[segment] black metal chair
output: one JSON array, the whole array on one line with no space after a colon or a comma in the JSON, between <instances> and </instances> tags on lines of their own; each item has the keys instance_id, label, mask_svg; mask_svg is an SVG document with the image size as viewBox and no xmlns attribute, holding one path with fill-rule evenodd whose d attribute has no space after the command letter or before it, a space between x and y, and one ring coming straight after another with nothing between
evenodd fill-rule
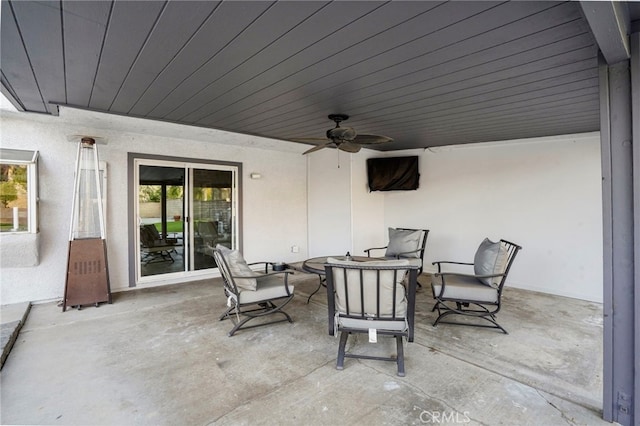
<instances>
[{"instance_id":1,"label":"black metal chair","mask_svg":"<svg viewBox=\"0 0 640 426\"><path fill-rule=\"evenodd\" d=\"M369 248L364 250L368 257L371 257L371 250L385 250L384 259L409 259L411 263L419 265L418 277L423 271L423 266L426 243L429 232L429 230L425 229L397 228L389 228L389 242L386 246L382 247ZM419 282L416 285L421 286Z\"/></svg>"},{"instance_id":2,"label":"black metal chair","mask_svg":"<svg viewBox=\"0 0 640 426\"><path fill-rule=\"evenodd\" d=\"M414 324L416 281L418 266L413 266L405 259L400 260L361 262L342 261L329 258L325 266L328 301L328 331L331 336L340 331L340 338L336 368L343 369L345 357L391 361L396 362L398 376L405 376L403 338L410 342L414 341ZM349 335L354 333L369 333L370 342L373 334L376 341L378 335L396 337L397 357L382 357L350 353L346 353L346 345Z\"/></svg>"},{"instance_id":3,"label":"black metal chair","mask_svg":"<svg viewBox=\"0 0 640 426\"><path fill-rule=\"evenodd\" d=\"M293 323L292 318L282 310L292 299L294 295L294 286L288 283L288 275L294 272L289 270L273 272L269 272L269 262L259 262L247 264L240 253L236 250L231 250L219 244L213 251L214 258L223 280L228 309L220 316L219 320L230 319L235 325L227 335L232 336L239 330L287 321ZM273 314L280 314L285 317L271 321L245 326L251 320ZM254 272L249 265L264 264L264 273Z\"/></svg>"},{"instance_id":4,"label":"black metal chair","mask_svg":"<svg viewBox=\"0 0 640 426\"><path fill-rule=\"evenodd\" d=\"M507 334L506 330L497 323L495 315L500 311L502 294L507 277L517 253L523 247L505 240L501 240L495 243L485 239L476 252L473 263L442 261L433 262L437 267L438 271L433 275L432 282L433 297L437 300L432 311L438 310L438 316L433 324L434 328L440 323L481 327L496 328ZM445 272L441 269L444 264L473 266L474 274L467 274L455 272ZM472 322L454 322L442 321L443 319L455 314L483 319L492 324Z\"/></svg>"}]
</instances>

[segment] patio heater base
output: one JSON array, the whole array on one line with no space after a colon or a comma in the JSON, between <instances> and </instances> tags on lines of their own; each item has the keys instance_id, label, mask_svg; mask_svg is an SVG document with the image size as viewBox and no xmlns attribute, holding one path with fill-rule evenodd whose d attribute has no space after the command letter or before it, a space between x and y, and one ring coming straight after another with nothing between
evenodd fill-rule
<instances>
[{"instance_id":1,"label":"patio heater base","mask_svg":"<svg viewBox=\"0 0 640 426\"><path fill-rule=\"evenodd\" d=\"M70 241L63 311L69 306L79 306L93 304L97 305L103 302L112 303L107 264L107 257L105 240L98 238L93 239L82 239Z\"/></svg>"}]
</instances>

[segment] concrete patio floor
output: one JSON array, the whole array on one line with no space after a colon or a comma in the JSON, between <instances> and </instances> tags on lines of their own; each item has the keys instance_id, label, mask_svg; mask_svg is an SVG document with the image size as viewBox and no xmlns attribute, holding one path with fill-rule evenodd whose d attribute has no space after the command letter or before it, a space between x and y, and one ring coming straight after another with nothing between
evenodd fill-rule
<instances>
[{"instance_id":1,"label":"concrete patio floor","mask_svg":"<svg viewBox=\"0 0 640 426\"><path fill-rule=\"evenodd\" d=\"M511 334L506 335L494 330L443 324L433 328L432 297L426 286L417 293L416 341L405 345L406 378L397 377L395 363L348 359L342 372L335 369L338 340L327 334L326 295L323 289L306 305L307 296L317 285L317 276L295 273L296 296L287 309L295 324L283 323L238 332L233 338L226 337L231 323L217 320L226 307L219 279L114 294L114 304L62 312L56 303L34 304L1 373L0 424L95 425L156 425L251 424L358 425L362 424L579 425L610 424L601 419L602 381L602 309L598 304L510 288L505 289L503 310L497 319ZM387 355L396 351L392 339L381 339L374 345L361 337L347 346L356 350Z\"/></svg>"}]
</instances>

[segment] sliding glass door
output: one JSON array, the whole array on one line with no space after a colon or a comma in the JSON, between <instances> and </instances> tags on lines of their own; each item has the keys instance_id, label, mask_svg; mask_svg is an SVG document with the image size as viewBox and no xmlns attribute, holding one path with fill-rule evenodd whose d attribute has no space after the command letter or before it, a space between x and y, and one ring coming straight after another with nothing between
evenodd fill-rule
<instances>
[{"instance_id":1,"label":"sliding glass door","mask_svg":"<svg viewBox=\"0 0 640 426\"><path fill-rule=\"evenodd\" d=\"M136 200L135 213L138 224L136 266L136 282L144 283L173 277L178 278L207 274L216 267L213 257L213 249L218 243L236 249L238 238L238 187L238 166L152 159L136 159L134 163L136 178Z\"/></svg>"}]
</instances>

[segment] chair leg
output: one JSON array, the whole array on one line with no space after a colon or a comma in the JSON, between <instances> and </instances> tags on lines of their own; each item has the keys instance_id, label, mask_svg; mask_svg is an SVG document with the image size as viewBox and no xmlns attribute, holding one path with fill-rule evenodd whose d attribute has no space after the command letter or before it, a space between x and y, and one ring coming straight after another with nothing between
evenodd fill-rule
<instances>
[{"instance_id":1,"label":"chair leg","mask_svg":"<svg viewBox=\"0 0 640 426\"><path fill-rule=\"evenodd\" d=\"M485 316L481 317L482 318L494 324L495 328L497 328L501 330L504 334L510 334L504 328L495 321L495 316L491 315L491 318L489 318Z\"/></svg>"},{"instance_id":2,"label":"chair leg","mask_svg":"<svg viewBox=\"0 0 640 426\"><path fill-rule=\"evenodd\" d=\"M397 370L398 368L397 374L398 376L403 377L405 376L404 359L403 343L403 339L402 336L396 336L397 350Z\"/></svg>"},{"instance_id":3,"label":"chair leg","mask_svg":"<svg viewBox=\"0 0 640 426\"><path fill-rule=\"evenodd\" d=\"M281 322L288 321L289 323L293 323L292 319L286 312L282 311L272 312L275 314L281 314L285 316L285 318L281 319L249 326L243 327L246 323L254 319L262 317L260 316L246 316L240 321L236 324L228 334L229 337L233 336L238 330L251 328L269 325Z\"/></svg>"},{"instance_id":4,"label":"chair leg","mask_svg":"<svg viewBox=\"0 0 640 426\"><path fill-rule=\"evenodd\" d=\"M455 310L442 305L447 309L442 312L438 309L438 316L433 325L434 328L440 323L455 325L462 325L487 328L496 328L500 330L505 334L510 334L503 327L498 324L493 313L489 312L467 311L465 312L459 305L459 310ZM451 321L447 322L442 320L446 317L453 314L463 315L485 320L493 324L493 326L480 324L455 322Z\"/></svg>"},{"instance_id":5,"label":"chair leg","mask_svg":"<svg viewBox=\"0 0 640 426\"><path fill-rule=\"evenodd\" d=\"M233 336L238 330L251 328L273 324L286 321L293 323L291 316L283 310L284 306L288 304L293 299L293 293L277 306L271 301L266 301L257 303L258 308L252 309L244 309L240 306L230 306L219 318L220 321L230 319L235 325L228 334L229 337ZM261 323L255 325L243 326L251 320L272 314L282 314L284 318Z\"/></svg>"},{"instance_id":6,"label":"chair leg","mask_svg":"<svg viewBox=\"0 0 640 426\"><path fill-rule=\"evenodd\" d=\"M238 331L246 322L256 317L247 317L237 323L228 334L229 337L233 336L237 330Z\"/></svg>"},{"instance_id":7,"label":"chair leg","mask_svg":"<svg viewBox=\"0 0 640 426\"><path fill-rule=\"evenodd\" d=\"M437 318L433 324L433 327L436 327L441 320L447 316L453 314L457 313L455 312L450 310L442 313L439 312L439 314Z\"/></svg>"},{"instance_id":8,"label":"chair leg","mask_svg":"<svg viewBox=\"0 0 640 426\"><path fill-rule=\"evenodd\" d=\"M229 314L236 308L232 306L233 307L229 307L219 318L219 321L225 320L225 319L229 318Z\"/></svg>"},{"instance_id":9,"label":"chair leg","mask_svg":"<svg viewBox=\"0 0 640 426\"><path fill-rule=\"evenodd\" d=\"M340 338L338 354L337 360L336 369L341 370L343 370L344 366L345 350L346 344L349 334L348 332L342 331L340 335Z\"/></svg>"}]
</instances>

